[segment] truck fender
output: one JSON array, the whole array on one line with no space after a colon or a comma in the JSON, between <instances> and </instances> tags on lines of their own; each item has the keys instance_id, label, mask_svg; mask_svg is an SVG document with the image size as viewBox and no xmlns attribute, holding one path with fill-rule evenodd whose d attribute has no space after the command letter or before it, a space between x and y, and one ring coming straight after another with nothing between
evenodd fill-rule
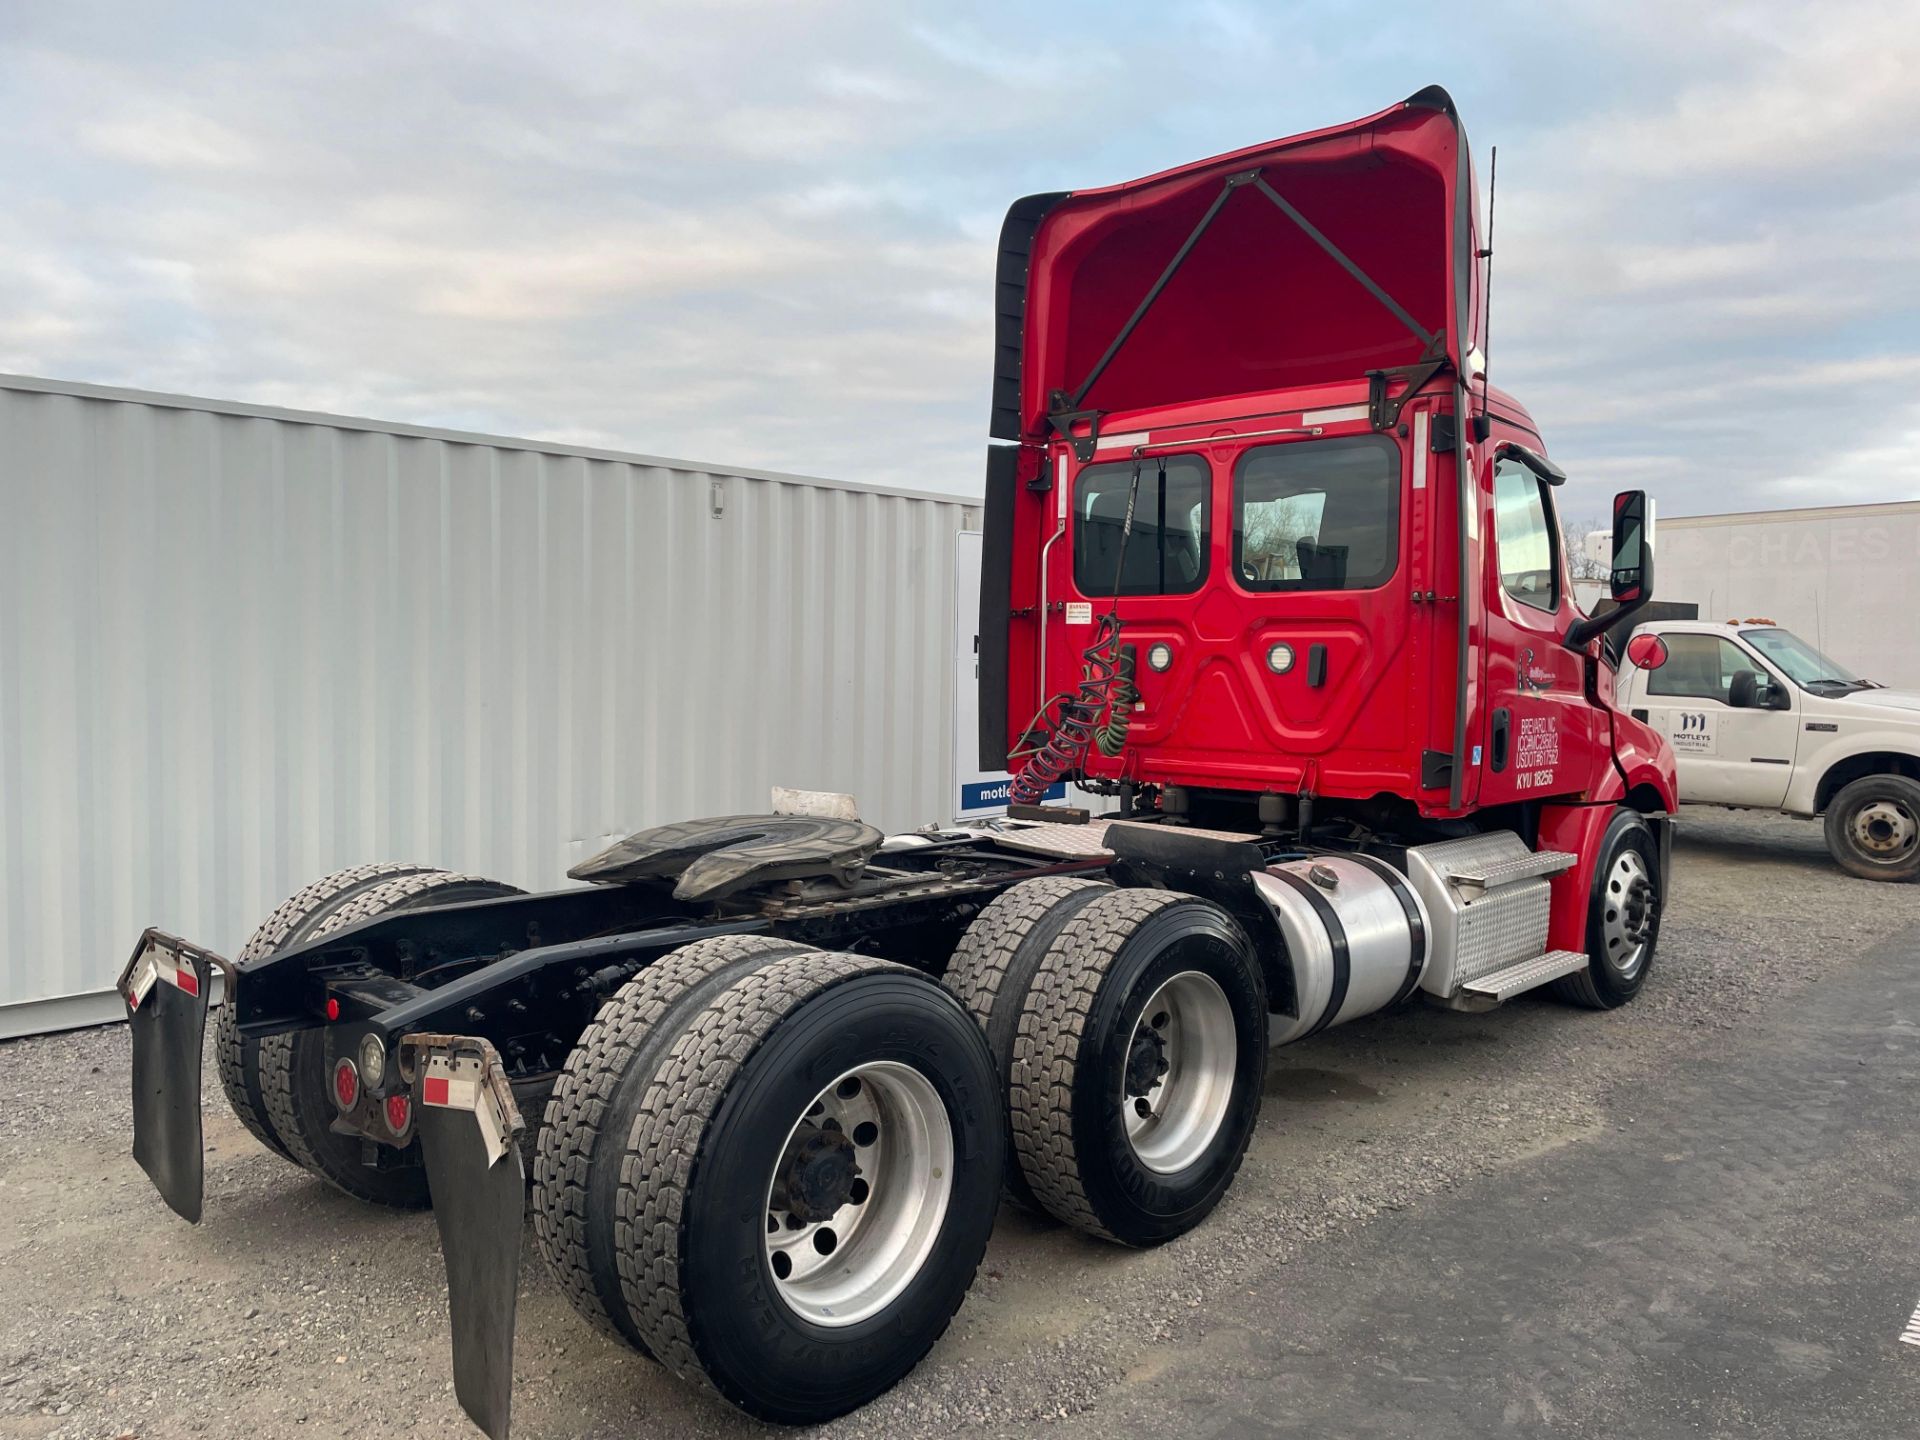
<instances>
[{"instance_id":1,"label":"truck fender","mask_svg":"<svg viewBox=\"0 0 1920 1440\"><path fill-rule=\"evenodd\" d=\"M1811 816L1820 813L1843 786L1871 774L1896 774L1920 781L1920 759L1913 735L1890 727L1867 730L1847 737L1840 745L1821 749L1817 762L1797 765L1782 808L1791 813Z\"/></svg>"},{"instance_id":2,"label":"truck fender","mask_svg":"<svg viewBox=\"0 0 1920 1440\"><path fill-rule=\"evenodd\" d=\"M1573 866L1550 878L1549 949L1583 951L1588 950L1587 919L1596 866L1596 854L1612 818L1622 806L1619 800L1612 803L1549 803L1540 808L1539 849L1569 852L1579 857ZM1672 815L1629 804L1627 808L1639 809L1654 834L1660 861L1660 895L1670 895Z\"/></svg>"},{"instance_id":3,"label":"truck fender","mask_svg":"<svg viewBox=\"0 0 1920 1440\"><path fill-rule=\"evenodd\" d=\"M1651 726L1617 710L1611 714L1614 763L1598 779L1591 798L1598 803L1627 804L1643 812L1674 812L1678 803L1677 771L1673 755L1664 738Z\"/></svg>"}]
</instances>

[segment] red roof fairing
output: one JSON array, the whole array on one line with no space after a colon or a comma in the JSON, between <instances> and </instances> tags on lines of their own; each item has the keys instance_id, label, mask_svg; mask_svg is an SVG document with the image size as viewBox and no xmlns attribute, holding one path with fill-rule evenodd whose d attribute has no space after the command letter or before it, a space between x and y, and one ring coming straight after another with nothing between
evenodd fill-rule
<instances>
[{"instance_id":1,"label":"red roof fairing","mask_svg":"<svg viewBox=\"0 0 1920 1440\"><path fill-rule=\"evenodd\" d=\"M1003 343L994 432L1002 438L1041 438L1049 411L1082 408L1108 412L1360 378L1367 372L1445 355L1459 373L1481 320L1471 168L1463 132L1444 92L1434 88L1368 119L1243 150L1107 189L1022 201L1010 215L1003 250L1011 262L1030 233L1023 309L1008 305L1009 267L1003 265ZM1215 203L1220 209L1127 339L1081 396L1074 395ZM1261 190L1256 174L1407 313L1399 317ZM1008 367L1015 323L1019 326L1017 373Z\"/></svg>"}]
</instances>

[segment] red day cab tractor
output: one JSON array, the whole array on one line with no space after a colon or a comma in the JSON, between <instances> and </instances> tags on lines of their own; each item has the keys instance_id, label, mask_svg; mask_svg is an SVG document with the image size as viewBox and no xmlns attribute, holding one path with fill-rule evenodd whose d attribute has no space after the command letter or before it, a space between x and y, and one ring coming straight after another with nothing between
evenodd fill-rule
<instances>
[{"instance_id":1,"label":"red day cab tractor","mask_svg":"<svg viewBox=\"0 0 1920 1440\"><path fill-rule=\"evenodd\" d=\"M970 1287L1002 1194L1111 1242L1153 1246L1195 1226L1225 1194L1253 1134L1268 1050L1412 997L1477 1010L1546 984L1575 1004L1605 1010L1634 998L1652 967L1667 884L1674 764L1657 734L1619 711L1601 633L1651 594L1650 510L1637 491L1615 501L1614 613L1591 621L1574 609L1552 501L1561 476L1526 410L1486 384L1486 266L1466 138L1448 96L1434 88L1368 118L1101 190L1033 196L1012 207L1001 240L983 609L981 751L1029 800L1065 777L1113 800L1113 814L1019 806L1006 818L886 837L859 820L851 797L776 791L774 813L692 821L635 834L572 872L585 885L543 894L416 865L367 865L313 883L269 917L235 961L149 930L122 977L133 1031L134 1154L175 1211L197 1222L202 1208L201 1052L215 972L227 983L216 1026L219 1082L243 1124L283 1158L370 1204L434 1207L447 1267L456 1396L490 1436L508 1432L518 1251L526 1212L551 1273L592 1324L757 1417L818 1422L878 1396L931 1349Z\"/></svg>"}]
</instances>

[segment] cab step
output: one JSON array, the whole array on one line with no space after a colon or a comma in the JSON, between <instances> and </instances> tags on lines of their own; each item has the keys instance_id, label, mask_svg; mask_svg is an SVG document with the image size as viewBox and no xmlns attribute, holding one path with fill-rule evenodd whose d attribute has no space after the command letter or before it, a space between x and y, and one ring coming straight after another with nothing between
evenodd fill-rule
<instances>
[{"instance_id":1,"label":"cab step","mask_svg":"<svg viewBox=\"0 0 1920 1440\"><path fill-rule=\"evenodd\" d=\"M1556 950L1510 965L1470 981L1460 987L1463 994L1489 999L1497 1003L1585 968L1590 961L1584 951Z\"/></svg>"},{"instance_id":2,"label":"cab step","mask_svg":"<svg viewBox=\"0 0 1920 1440\"><path fill-rule=\"evenodd\" d=\"M1559 874L1571 867L1578 857L1568 852L1540 851L1528 852L1454 871L1446 878L1464 902L1470 902L1492 889L1511 882Z\"/></svg>"}]
</instances>

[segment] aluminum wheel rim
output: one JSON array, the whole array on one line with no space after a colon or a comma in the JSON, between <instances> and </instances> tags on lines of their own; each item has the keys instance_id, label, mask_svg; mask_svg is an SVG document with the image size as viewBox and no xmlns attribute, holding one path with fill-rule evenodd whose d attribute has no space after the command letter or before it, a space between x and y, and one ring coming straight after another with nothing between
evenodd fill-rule
<instances>
[{"instance_id":1,"label":"aluminum wheel rim","mask_svg":"<svg viewBox=\"0 0 1920 1440\"><path fill-rule=\"evenodd\" d=\"M796 1121L776 1162L766 1196L765 1258L777 1293L793 1311L817 1326L844 1327L870 1317L896 1299L921 1271L941 1232L952 1189L954 1144L948 1112L930 1081L912 1066L888 1061L853 1067L825 1087ZM792 1197L795 1155L836 1133L852 1142L857 1173L852 1191L824 1219Z\"/></svg>"},{"instance_id":2,"label":"aluminum wheel rim","mask_svg":"<svg viewBox=\"0 0 1920 1440\"><path fill-rule=\"evenodd\" d=\"M1852 818L1851 829L1856 848L1868 859L1880 863L1898 863L1920 843L1920 821L1903 805L1894 800L1880 799L1863 806Z\"/></svg>"},{"instance_id":3,"label":"aluminum wheel rim","mask_svg":"<svg viewBox=\"0 0 1920 1440\"><path fill-rule=\"evenodd\" d=\"M1657 914L1657 896L1645 861L1637 850L1622 850L1606 876L1602 925L1604 960L1623 979L1632 980L1645 961L1651 929Z\"/></svg>"},{"instance_id":4,"label":"aluminum wheel rim","mask_svg":"<svg viewBox=\"0 0 1920 1440\"><path fill-rule=\"evenodd\" d=\"M1143 1166L1157 1173L1170 1174L1185 1169L1199 1159L1220 1132L1231 1101L1237 1057L1237 1034L1231 1005L1219 984L1207 974L1191 970L1171 977L1155 991L1141 1011L1128 1043L1128 1070L1121 1083L1121 1103L1130 1145ZM1142 1072L1148 1069L1159 1071L1148 1081ZM1153 1057L1148 1066L1143 1050Z\"/></svg>"}]
</instances>

